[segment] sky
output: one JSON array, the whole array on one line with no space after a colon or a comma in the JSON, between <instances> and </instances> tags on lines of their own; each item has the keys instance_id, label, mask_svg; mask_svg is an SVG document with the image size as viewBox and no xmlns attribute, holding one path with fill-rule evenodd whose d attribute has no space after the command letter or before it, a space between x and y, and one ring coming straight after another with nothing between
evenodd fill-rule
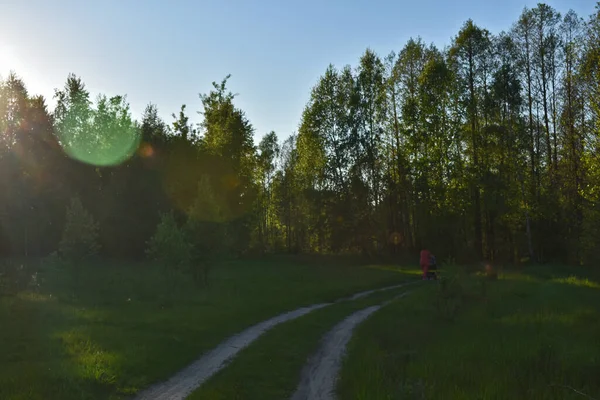
<instances>
[{"instance_id":1,"label":"sky","mask_svg":"<svg viewBox=\"0 0 600 400\"><path fill-rule=\"evenodd\" d=\"M80 76L92 94L126 95L134 117L138 119L149 102L156 104L162 117L169 123L182 104L186 104L192 121L199 122L201 105L198 93L208 93L212 81L220 81L228 74L232 74L228 87L236 94L236 105L244 111L255 129L255 141L273 129L282 140L296 131L311 90L330 63L340 67L348 64L355 66L365 49L370 48L383 57L393 50L398 52L410 37L422 37L424 41L441 47L448 45L468 18L494 33L509 29L525 6L534 7L537 1L433 0L404 1L396 0L163 0L112 0L92 1L70 0L1 0L0 5L0 76L5 77L11 69L24 79L30 93L45 95L52 110L54 89L62 87L69 72ZM586 19L594 12L595 0L554 0L546 2L564 15L570 8Z\"/></svg>"}]
</instances>

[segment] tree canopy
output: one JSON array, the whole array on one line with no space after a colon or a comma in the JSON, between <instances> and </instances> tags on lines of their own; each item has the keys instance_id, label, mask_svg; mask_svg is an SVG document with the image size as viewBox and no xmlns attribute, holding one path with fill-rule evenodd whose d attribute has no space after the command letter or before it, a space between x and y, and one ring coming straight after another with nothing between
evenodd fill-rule
<instances>
[{"instance_id":1,"label":"tree canopy","mask_svg":"<svg viewBox=\"0 0 600 400\"><path fill-rule=\"evenodd\" d=\"M56 108L49 113L44 97L30 95L24 82L14 72L0 82L0 241L0 255L46 255L58 249L64 228L71 229L73 213L84 213L94 226L94 250L111 257L143 257L147 244L161 224L170 232L191 231L194 242L226 244L232 255L251 252L360 253L372 256L411 256L424 245L440 256L469 261L519 262L527 260L589 264L600 260L600 4L585 21L572 11L563 14L544 3L525 10L506 31L494 34L469 18L444 50L415 37L383 58L368 48L354 66L328 66L311 91L296 132L281 142L273 131L254 141L255 130L227 86L230 75L215 83L208 93L200 95L202 123L191 125L186 104L166 123L151 103L137 122L133 119L125 95L99 95L94 102L80 77L69 75L64 86L55 92Z\"/></svg>"}]
</instances>

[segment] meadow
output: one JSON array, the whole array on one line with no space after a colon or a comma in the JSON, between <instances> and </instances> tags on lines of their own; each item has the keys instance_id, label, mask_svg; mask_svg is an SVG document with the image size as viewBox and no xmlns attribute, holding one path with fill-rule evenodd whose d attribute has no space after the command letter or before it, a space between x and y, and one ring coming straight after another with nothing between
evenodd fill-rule
<instances>
[{"instance_id":1,"label":"meadow","mask_svg":"<svg viewBox=\"0 0 600 400\"><path fill-rule=\"evenodd\" d=\"M592 269L548 265L496 271L493 275L464 266L444 265L438 281L423 282L353 300L336 303L274 327L240 352L230 363L194 392L189 399L284 399L293 394L306 361L318 348L325 333L355 311L390 300L407 291L408 295L393 301L357 327L349 344L338 381L338 399L559 399L600 398L600 346L600 274ZM150 265L97 262L82 266L76 274L64 266L43 261L26 267L38 271L32 284L26 289L0 297L0 399L122 399L168 377L228 337L271 316L303 306L336 300L357 292L417 280L418 270L394 265L367 265L347 258L289 257L231 261L213 270L208 287L199 288L183 275L166 276L160 268Z\"/></svg>"},{"instance_id":2,"label":"meadow","mask_svg":"<svg viewBox=\"0 0 600 400\"><path fill-rule=\"evenodd\" d=\"M376 314L356 330L350 343L338 386L339 399L596 399L600 398L600 345L600 286L597 272L592 269L540 266L498 273L497 280L486 278L484 274L466 274L458 269L437 284L421 288L404 301L394 303Z\"/></svg>"},{"instance_id":3,"label":"meadow","mask_svg":"<svg viewBox=\"0 0 600 400\"><path fill-rule=\"evenodd\" d=\"M397 271L364 267L351 263L319 258L274 257L266 260L232 261L213 270L208 288L198 288L186 276L174 274L167 279L159 268L145 264L98 262L78 266L77 274L58 264L41 261L23 261L29 271L36 270L35 281L24 290L0 297L0 399L116 399L128 397L154 382L165 379L229 336L272 316L306 305L331 301L367 289L392 285L414 277Z\"/></svg>"}]
</instances>

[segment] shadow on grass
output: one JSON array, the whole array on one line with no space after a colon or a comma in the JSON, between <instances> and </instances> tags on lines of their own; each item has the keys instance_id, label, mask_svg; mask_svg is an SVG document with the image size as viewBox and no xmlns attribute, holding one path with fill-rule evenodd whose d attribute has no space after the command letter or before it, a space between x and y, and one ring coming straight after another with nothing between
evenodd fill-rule
<instances>
[{"instance_id":1,"label":"shadow on grass","mask_svg":"<svg viewBox=\"0 0 600 400\"><path fill-rule=\"evenodd\" d=\"M158 267L147 265L117 265L109 263L79 266L77 272L56 266L45 266L38 271L41 284L36 292L25 292L0 301L0 398L61 399L123 398L152 383L166 378L227 337L249 326L283 312L314 303L329 302L359 291L396 284L406 279L406 275L345 265L308 265L300 263L284 263L278 260L234 262L214 269L209 287L200 290L184 275L174 273L168 281Z\"/></svg>"}]
</instances>

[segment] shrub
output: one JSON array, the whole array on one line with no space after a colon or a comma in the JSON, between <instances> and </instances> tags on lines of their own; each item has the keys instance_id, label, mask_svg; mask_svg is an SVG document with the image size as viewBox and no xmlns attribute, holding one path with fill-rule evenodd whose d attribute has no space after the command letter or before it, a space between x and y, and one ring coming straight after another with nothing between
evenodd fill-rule
<instances>
[{"instance_id":1,"label":"shrub","mask_svg":"<svg viewBox=\"0 0 600 400\"><path fill-rule=\"evenodd\" d=\"M184 230L179 227L172 211L161 215L160 221L153 236L148 240L146 254L150 259L156 261L169 270L176 269L181 269L189 264L191 255L191 245L187 239Z\"/></svg>"},{"instance_id":2,"label":"shrub","mask_svg":"<svg viewBox=\"0 0 600 400\"><path fill-rule=\"evenodd\" d=\"M61 240L59 244L59 253L64 259L72 261L78 261L94 255L99 251L100 247L98 240L99 234L99 226L90 213L86 210L78 197L73 197L66 211L66 220Z\"/></svg>"}]
</instances>

